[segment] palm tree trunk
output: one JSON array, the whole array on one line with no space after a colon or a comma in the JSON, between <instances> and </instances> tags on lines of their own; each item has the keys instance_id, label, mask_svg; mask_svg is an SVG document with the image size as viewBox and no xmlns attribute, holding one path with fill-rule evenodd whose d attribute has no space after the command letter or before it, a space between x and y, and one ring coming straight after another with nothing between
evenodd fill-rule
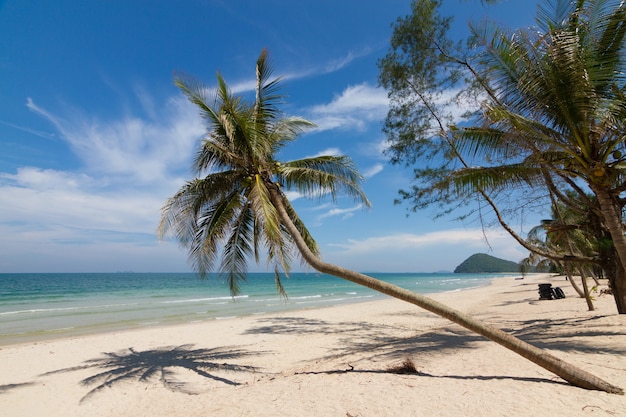
<instances>
[{"instance_id":1,"label":"palm tree trunk","mask_svg":"<svg viewBox=\"0 0 626 417\"><path fill-rule=\"evenodd\" d=\"M377 291L395 298L408 302L449 320L463 327L481 335L507 348L549 371L559 376L573 385L587 389L597 390L624 395L623 389L613 385L542 350L500 330L484 323L466 314L451 308L439 302L419 294L357 272L346 269L342 267L324 262L312 253L289 216L283 204L283 194L278 188L269 187L272 201L276 208L283 224L293 239L306 262L320 272L336 276Z\"/></svg>"},{"instance_id":2,"label":"palm tree trunk","mask_svg":"<svg viewBox=\"0 0 626 417\"><path fill-rule=\"evenodd\" d=\"M617 261L617 268L614 274L609 277L610 287L613 293L614 298L618 308L618 312L621 314L626 314L626 270L621 266L621 262Z\"/></svg>"},{"instance_id":3,"label":"palm tree trunk","mask_svg":"<svg viewBox=\"0 0 626 417\"><path fill-rule=\"evenodd\" d=\"M615 276L611 283L612 289L617 306L619 314L626 314L626 274L624 270L624 265L626 265L626 237L624 234L624 230L621 213L618 209L609 192L602 188L597 187L593 190L598 200L598 203L603 219L610 234L619 262L617 263L622 270L616 272Z\"/></svg>"}]
</instances>

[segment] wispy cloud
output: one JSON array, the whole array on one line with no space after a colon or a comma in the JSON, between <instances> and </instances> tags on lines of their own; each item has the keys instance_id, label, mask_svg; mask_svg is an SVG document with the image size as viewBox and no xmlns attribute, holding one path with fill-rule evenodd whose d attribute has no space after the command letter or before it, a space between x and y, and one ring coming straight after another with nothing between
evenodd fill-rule
<instances>
[{"instance_id":1,"label":"wispy cloud","mask_svg":"<svg viewBox=\"0 0 626 417\"><path fill-rule=\"evenodd\" d=\"M485 244L485 239L492 240L507 239L511 238L505 232L498 230L488 230L486 236L481 229L454 229L421 234L416 234L400 233L368 238L361 240L349 240L343 243L333 243L330 246L342 249L344 253L355 254L365 254L383 250L396 249L406 250L415 249L431 245L462 244L472 245L476 244L481 245Z\"/></svg>"},{"instance_id":2,"label":"wispy cloud","mask_svg":"<svg viewBox=\"0 0 626 417\"><path fill-rule=\"evenodd\" d=\"M500 230L488 230L486 236L481 229L457 229L444 231L420 234L396 233L360 239L350 239L344 242L326 244L330 250L323 253L325 260L353 269L363 271L409 272L414 271L430 272L443 269L452 270L465 259L475 253L489 253L494 256L513 261L519 261L528 254L506 233Z\"/></svg>"},{"instance_id":3,"label":"wispy cloud","mask_svg":"<svg viewBox=\"0 0 626 417\"><path fill-rule=\"evenodd\" d=\"M0 119L0 123L15 129L29 133L46 139L51 139L55 138L56 135L54 133L46 132L18 125L1 120Z\"/></svg>"},{"instance_id":4,"label":"wispy cloud","mask_svg":"<svg viewBox=\"0 0 626 417\"><path fill-rule=\"evenodd\" d=\"M350 51L343 57L338 59L334 59L328 62L323 68L323 73L330 73L338 71L346 67L352 62L357 59L367 55L372 52L370 48L365 48L359 51Z\"/></svg>"},{"instance_id":5,"label":"wispy cloud","mask_svg":"<svg viewBox=\"0 0 626 417\"><path fill-rule=\"evenodd\" d=\"M355 206L350 208L333 208L329 210L325 213L317 217L318 221L331 217L339 216L344 220L349 218L353 216L355 212L363 209L363 204L359 204Z\"/></svg>"},{"instance_id":6,"label":"wispy cloud","mask_svg":"<svg viewBox=\"0 0 626 417\"><path fill-rule=\"evenodd\" d=\"M321 64L310 65L306 70L289 72L282 75L281 78L288 80L292 80L333 73L341 70L349 66L355 60L368 55L373 52L371 48L364 48L358 51L349 51L343 56L336 58L332 58Z\"/></svg>"},{"instance_id":7,"label":"wispy cloud","mask_svg":"<svg viewBox=\"0 0 626 417\"><path fill-rule=\"evenodd\" d=\"M274 74L274 76L283 80L295 80L337 72L350 65L355 60L371 53L371 49L365 48L360 51L348 51L345 56L337 58L332 58L321 64L308 66L305 70L298 70L281 74ZM229 88L231 92L236 94L250 92L254 91L256 87L256 79L251 77L248 79L244 79L237 81L229 81ZM208 87L212 92L215 88Z\"/></svg>"},{"instance_id":8,"label":"wispy cloud","mask_svg":"<svg viewBox=\"0 0 626 417\"><path fill-rule=\"evenodd\" d=\"M370 178L374 176L383 171L384 167L383 164L378 163L374 165L363 171L363 176L366 178Z\"/></svg>"},{"instance_id":9,"label":"wispy cloud","mask_svg":"<svg viewBox=\"0 0 626 417\"><path fill-rule=\"evenodd\" d=\"M134 185L155 183L168 177L173 167L179 168L189 160L196 142L203 132L203 126L193 107L185 100L177 98L166 102L160 115L152 119L145 119L132 115L128 115L112 120L100 120L83 116L77 111L73 111L71 119L57 115L38 105L30 97L27 101L27 107L49 121L59 132L62 139L67 142L73 152L84 162L86 171L111 179L116 178L125 182L135 181ZM148 97L143 96L142 103L149 103Z\"/></svg>"}]
</instances>

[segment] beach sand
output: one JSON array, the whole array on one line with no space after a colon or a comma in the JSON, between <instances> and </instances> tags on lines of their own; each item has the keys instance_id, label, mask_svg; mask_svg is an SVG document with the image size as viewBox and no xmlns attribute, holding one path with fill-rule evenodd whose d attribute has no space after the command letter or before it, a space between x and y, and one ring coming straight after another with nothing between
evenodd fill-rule
<instances>
[{"instance_id":1,"label":"beach sand","mask_svg":"<svg viewBox=\"0 0 626 417\"><path fill-rule=\"evenodd\" d=\"M391 416L626 416L626 397L572 387L558 377L494 343L405 302L392 299L333 307L101 334L0 347L0 416L151 416L321 416L364 417ZM440 301L476 316L558 356L614 384L626 389L626 316L617 315L612 296L596 295L596 311L591 312L562 277L530 276L521 281L510 278L497 279L488 287L433 295ZM564 289L567 298L558 300L538 300L537 283L550 282ZM389 369L400 366L408 357L415 365L419 374L396 374Z\"/></svg>"}]
</instances>

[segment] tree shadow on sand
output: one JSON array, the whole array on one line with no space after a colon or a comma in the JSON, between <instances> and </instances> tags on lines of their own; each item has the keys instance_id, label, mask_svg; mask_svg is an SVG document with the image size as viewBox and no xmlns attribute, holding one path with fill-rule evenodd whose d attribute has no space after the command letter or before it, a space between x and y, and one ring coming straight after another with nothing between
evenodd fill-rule
<instances>
[{"instance_id":1,"label":"tree shadow on sand","mask_svg":"<svg viewBox=\"0 0 626 417\"><path fill-rule=\"evenodd\" d=\"M349 363L354 360L361 362L376 361L395 361L405 358L423 357L425 355L447 355L451 352L467 351L478 348L481 343L491 343L488 339L452 324L421 330L394 326L352 321L340 321L336 322L294 317L278 317L259 320L260 325L248 330L247 334L304 334L339 335L339 342L324 356L317 359L322 362L332 363L338 359ZM526 341L540 347L565 352L602 353L626 355L626 344L614 343L609 346L601 346L606 338L626 338L626 332L617 325L610 325L604 322L604 315L595 317L554 319L550 318L525 321L517 320L501 321L498 326ZM468 375L434 375L418 371L419 376L437 378L489 380L507 379L543 383L561 383L562 381L551 379L501 375L482 376ZM382 373L390 373L390 370L370 369L355 369L351 364L348 370L315 371L306 373L345 373L349 372ZM392 333L388 329L402 330L404 334Z\"/></svg>"},{"instance_id":2,"label":"tree shadow on sand","mask_svg":"<svg viewBox=\"0 0 626 417\"><path fill-rule=\"evenodd\" d=\"M575 351L589 353L604 353L618 355L626 355L626 343L614 343L610 346L603 346L602 342L608 338L626 340L626 332L619 323L609 324L604 321L608 316L599 315L591 317L563 318L554 319L550 318L521 321L517 322L516 329L503 329L524 340L541 348L547 348L564 351ZM595 339L599 343L592 343Z\"/></svg>"},{"instance_id":3,"label":"tree shadow on sand","mask_svg":"<svg viewBox=\"0 0 626 417\"><path fill-rule=\"evenodd\" d=\"M472 349L477 347L476 343L487 341L486 338L451 324L421 330L359 321L340 321L336 322L296 317L279 317L258 320L261 325L247 330L245 334L300 334L341 335L341 346L334 348L333 357L345 355L355 351L369 352L371 358L384 356L393 357L402 357L417 353L432 352L442 353L450 349ZM604 322L605 316L598 315L593 317L549 318L530 320L518 320L494 321L494 325L536 346L564 352L606 353L622 355L626 354L626 344L614 343L610 346L601 346L604 338L626 338L626 332L617 324L610 325ZM389 333L390 329L407 331L404 336L393 335Z\"/></svg>"},{"instance_id":4,"label":"tree shadow on sand","mask_svg":"<svg viewBox=\"0 0 626 417\"><path fill-rule=\"evenodd\" d=\"M431 378L461 380L477 380L481 381L502 380L510 380L528 382L554 384L568 386L567 382L554 379L535 377L528 377L497 375L473 375L469 376L461 375L438 375L416 370L411 372L403 369L390 368L382 370L376 369L357 369L351 365L347 369L320 371L312 371L296 372L295 375L319 375L323 374L328 375L353 373L376 374L392 374Z\"/></svg>"},{"instance_id":5,"label":"tree shadow on sand","mask_svg":"<svg viewBox=\"0 0 626 417\"><path fill-rule=\"evenodd\" d=\"M251 366L239 365L225 362L252 355L248 352L237 348L224 347L209 349L191 349L191 344L174 347L165 347L151 350L139 351L131 347L126 350L112 353L103 353L102 357L85 361L83 365L47 372L41 376L90 369L103 369L105 370L84 379L79 383L85 386L95 386L82 398L81 402L106 388L126 382L135 381L145 383L158 379L167 389L192 395L199 394L201 390L197 389L201 382L192 383L181 380L181 371L190 371L202 380L209 380L233 386L241 384L224 376L228 372L259 372L258 368ZM255 352L256 356L266 352ZM189 372L185 373L189 380Z\"/></svg>"},{"instance_id":6,"label":"tree shadow on sand","mask_svg":"<svg viewBox=\"0 0 626 417\"><path fill-rule=\"evenodd\" d=\"M351 355L355 352L367 352L368 359L396 359L418 353L433 352L441 353L448 349L470 349L475 347L475 342L487 340L462 328L452 327L442 327L435 330L421 331L415 329L396 326L370 323L362 321L343 321L335 322L295 317L277 317L258 320L262 325L248 329L245 334L301 334L339 335L341 344L330 350L329 355L320 359L328 359ZM391 330L406 332L404 336L392 335Z\"/></svg>"},{"instance_id":7,"label":"tree shadow on sand","mask_svg":"<svg viewBox=\"0 0 626 417\"><path fill-rule=\"evenodd\" d=\"M350 321L334 322L317 319L313 319L300 317L271 317L257 320L258 323L262 323L262 325L250 328L243 334L281 334L285 335L292 334L317 334L321 335L340 334L350 333L351 334L363 334L382 331L390 328L389 326L379 325L370 323L363 321Z\"/></svg>"}]
</instances>

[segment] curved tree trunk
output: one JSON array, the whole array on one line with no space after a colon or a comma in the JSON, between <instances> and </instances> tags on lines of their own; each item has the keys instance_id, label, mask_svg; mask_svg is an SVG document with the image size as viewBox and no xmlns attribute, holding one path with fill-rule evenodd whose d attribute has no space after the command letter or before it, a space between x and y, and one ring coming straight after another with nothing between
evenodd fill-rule
<instances>
[{"instance_id":1,"label":"curved tree trunk","mask_svg":"<svg viewBox=\"0 0 626 417\"><path fill-rule=\"evenodd\" d=\"M593 311L595 310L589 290L587 281L587 277L582 267L579 267L579 274L581 278L582 284L584 291L584 296L588 307L588 311Z\"/></svg>"},{"instance_id":2,"label":"curved tree trunk","mask_svg":"<svg viewBox=\"0 0 626 417\"><path fill-rule=\"evenodd\" d=\"M507 348L549 371L559 376L573 385L587 389L599 390L616 394L624 394L623 389L613 385L542 350L483 322L434 300L419 294L371 277L336 265L325 263L312 253L289 216L283 204L283 193L273 187L269 187L271 198L287 231L293 238L304 259L314 268L320 272L336 276L415 305L447 319L463 327L481 335Z\"/></svg>"},{"instance_id":3,"label":"curved tree trunk","mask_svg":"<svg viewBox=\"0 0 626 417\"><path fill-rule=\"evenodd\" d=\"M573 275L569 266L567 265L562 265L562 269L563 269L566 275L567 279L570 283L572 287L578 295L580 298L584 298L585 296L584 292L583 292L575 281Z\"/></svg>"}]
</instances>

